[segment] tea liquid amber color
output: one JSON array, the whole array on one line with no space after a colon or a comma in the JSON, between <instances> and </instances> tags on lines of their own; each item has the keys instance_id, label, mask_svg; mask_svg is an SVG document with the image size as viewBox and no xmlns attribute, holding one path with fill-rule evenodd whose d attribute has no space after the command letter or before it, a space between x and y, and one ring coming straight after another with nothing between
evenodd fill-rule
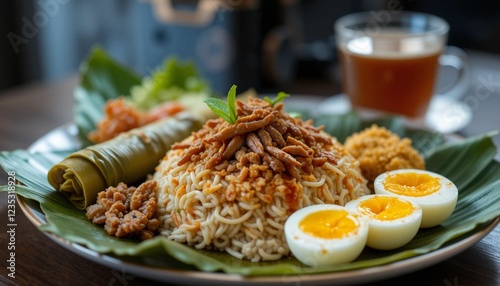
<instances>
[{"instance_id":1,"label":"tea liquid amber color","mask_svg":"<svg viewBox=\"0 0 500 286\"><path fill-rule=\"evenodd\" d=\"M415 118L420 118L424 116L434 92L434 86L438 64L438 59L442 51L441 44L419 38L409 38L408 34L393 31L382 33L373 38L365 37L350 40L346 45L340 46L339 53L343 71L343 87L351 102L354 107L360 107L400 114Z\"/></svg>"}]
</instances>

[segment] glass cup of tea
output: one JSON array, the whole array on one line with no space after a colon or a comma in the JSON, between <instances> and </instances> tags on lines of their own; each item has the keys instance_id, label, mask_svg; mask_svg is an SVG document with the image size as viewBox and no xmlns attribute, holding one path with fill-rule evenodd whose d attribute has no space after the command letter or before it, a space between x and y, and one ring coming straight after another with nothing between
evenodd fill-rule
<instances>
[{"instance_id":1,"label":"glass cup of tea","mask_svg":"<svg viewBox=\"0 0 500 286\"><path fill-rule=\"evenodd\" d=\"M343 90L354 109L404 115L409 118L416 119L423 119L436 92L435 87L440 65L449 65L458 71L454 86L444 93L439 95L457 99L463 95L467 89L468 83L468 72L466 55L461 49L446 46L449 26L446 21L436 16L417 12L387 11L377 12L373 11L352 14L341 17L336 21L334 26L342 71L342 80Z\"/></svg>"}]
</instances>

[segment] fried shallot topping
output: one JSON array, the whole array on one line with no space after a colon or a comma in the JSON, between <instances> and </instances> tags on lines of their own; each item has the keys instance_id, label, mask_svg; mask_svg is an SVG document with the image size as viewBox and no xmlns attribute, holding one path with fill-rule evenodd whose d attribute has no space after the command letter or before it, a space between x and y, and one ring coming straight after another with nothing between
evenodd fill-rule
<instances>
[{"instance_id":1,"label":"fried shallot topping","mask_svg":"<svg viewBox=\"0 0 500 286\"><path fill-rule=\"evenodd\" d=\"M206 169L215 169L222 164L226 164L231 161L246 162L257 156L259 161L271 168L275 172L297 178L304 174L310 175L314 167L321 166L330 161L336 166L339 154L345 154L339 144L334 144L333 139L329 136L322 132L323 127L314 127L311 120L305 121L299 118L294 118L284 111L283 103L279 103L274 106L263 100L256 98L250 98L246 104L237 100L237 108L238 118L234 124L229 123L221 119L209 120L201 130L193 134L191 144L181 143L175 144L172 148L177 150L184 149L184 153L178 163L179 166L189 162L202 163ZM330 147L339 152L331 152L325 150L326 145ZM243 154L239 151L244 150Z\"/></svg>"},{"instance_id":2,"label":"fried shallot topping","mask_svg":"<svg viewBox=\"0 0 500 286\"><path fill-rule=\"evenodd\" d=\"M96 204L87 207L86 214L87 218L96 224L104 225L105 229L110 235L118 237L137 238L141 240L146 240L154 237L155 233L159 226L159 222L156 215L156 207L157 203L156 198L156 181L149 180L143 183L138 187L129 187L124 183L120 183L115 187L110 187L99 193Z\"/></svg>"}]
</instances>

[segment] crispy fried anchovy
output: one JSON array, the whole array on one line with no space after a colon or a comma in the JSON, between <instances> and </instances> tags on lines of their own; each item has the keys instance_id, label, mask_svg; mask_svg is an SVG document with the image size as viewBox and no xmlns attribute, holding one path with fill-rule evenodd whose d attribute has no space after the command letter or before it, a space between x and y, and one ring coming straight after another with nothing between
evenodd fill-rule
<instances>
[{"instance_id":1,"label":"crispy fried anchovy","mask_svg":"<svg viewBox=\"0 0 500 286\"><path fill-rule=\"evenodd\" d=\"M264 146L273 146L272 143L273 142L271 137L268 132L263 129L259 129L257 132L258 136L260 139L260 140Z\"/></svg>"},{"instance_id":2,"label":"crispy fried anchovy","mask_svg":"<svg viewBox=\"0 0 500 286\"><path fill-rule=\"evenodd\" d=\"M282 148L283 151L292 155L297 156L303 157L307 157L311 156L302 146L298 145L290 145Z\"/></svg>"},{"instance_id":3,"label":"crispy fried anchovy","mask_svg":"<svg viewBox=\"0 0 500 286\"><path fill-rule=\"evenodd\" d=\"M200 153L205 150L205 144L204 146L203 142L199 141L192 145L191 146L183 155L178 162L177 165L180 166L190 161L192 156Z\"/></svg>"},{"instance_id":4,"label":"crispy fried anchovy","mask_svg":"<svg viewBox=\"0 0 500 286\"><path fill-rule=\"evenodd\" d=\"M242 135L238 135L238 136L233 137L230 142L229 142L222 155L222 159L225 160L229 159L230 158L238 151L245 141L244 137Z\"/></svg>"},{"instance_id":5,"label":"crispy fried anchovy","mask_svg":"<svg viewBox=\"0 0 500 286\"><path fill-rule=\"evenodd\" d=\"M297 161L294 157L278 148L277 148L273 146L265 146L265 150L270 154L286 164L294 165L295 166L300 167L301 163Z\"/></svg>"},{"instance_id":6,"label":"crispy fried anchovy","mask_svg":"<svg viewBox=\"0 0 500 286\"><path fill-rule=\"evenodd\" d=\"M266 161L269 165L273 171L277 172L282 173L286 171L286 169L283 163L278 159L266 153L264 156L264 161Z\"/></svg>"},{"instance_id":7,"label":"crispy fried anchovy","mask_svg":"<svg viewBox=\"0 0 500 286\"><path fill-rule=\"evenodd\" d=\"M271 120L275 115L272 113L263 118L264 119L248 122L244 122L236 124L231 125L223 129L223 130L209 138L204 141L208 143L217 141L221 141L226 140L235 136L245 134L256 130L266 126Z\"/></svg>"},{"instance_id":8,"label":"crispy fried anchovy","mask_svg":"<svg viewBox=\"0 0 500 286\"><path fill-rule=\"evenodd\" d=\"M287 139L288 144L293 145L301 146L302 147L306 150L310 157L314 155L314 150L312 149L304 143L299 140L296 139L290 136L288 136Z\"/></svg>"},{"instance_id":9,"label":"crispy fried anchovy","mask_svg":"<svg viewBox=\"0 0 500 286\"><path fill-rule=\"evenodd\" d=\"M246 137L246 142L248 147L254 152L262 156L265 154L264 145L263 147L262 143L259 138L255 133L249 133Z\"/></svg>"},{"instance_id":10,"label":"crispy fried anchovy","mask_svg":"<svg viewBox=\"0 0 500 286\"><path fill-rule=\"evenodd\" d=\"M284 141L283 137L279 131L275 129L272 125L267 125L265 128L265 129L269 134L274 142L276 143L278 147L282 148L286 146L287 145L285 139Z\"/></svg>"}]
</instances>

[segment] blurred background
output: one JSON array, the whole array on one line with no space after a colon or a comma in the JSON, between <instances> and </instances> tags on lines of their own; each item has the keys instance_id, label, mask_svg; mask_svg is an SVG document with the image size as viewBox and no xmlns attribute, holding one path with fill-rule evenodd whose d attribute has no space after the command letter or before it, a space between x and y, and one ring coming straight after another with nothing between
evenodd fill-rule
<instances>
[{"instance_id":1,"label":"blurred background","mask_svg":"<svg viewBox=\"0 0 500 286\"><path fill-rule=\"evenodd\" d=\"M0 32L2 39L0 46L0 90L36 81L51 81L77 74L79 66L94 45L100 45L117 60L143 75L148 74L169 55L175 55L180 58L194 60L203 76L210 81L217 92L225 93L234 82L242 89L252 87L264 92L281 89L292 92L308 93L308 85L320 81L326 84L324 89L313 91L320 94L330 95L340 91L339 74L333 37L333 24L337 18L346 14L359 11L379 11L391 9L423 11L437 15L447 20L450 24L449 44L464 48L500 54L500 2L491 0L457 1L341 0L334 1L328 0L167 0L44 0L30 1L0 1Z\"/></svg>"}]
</instances>

